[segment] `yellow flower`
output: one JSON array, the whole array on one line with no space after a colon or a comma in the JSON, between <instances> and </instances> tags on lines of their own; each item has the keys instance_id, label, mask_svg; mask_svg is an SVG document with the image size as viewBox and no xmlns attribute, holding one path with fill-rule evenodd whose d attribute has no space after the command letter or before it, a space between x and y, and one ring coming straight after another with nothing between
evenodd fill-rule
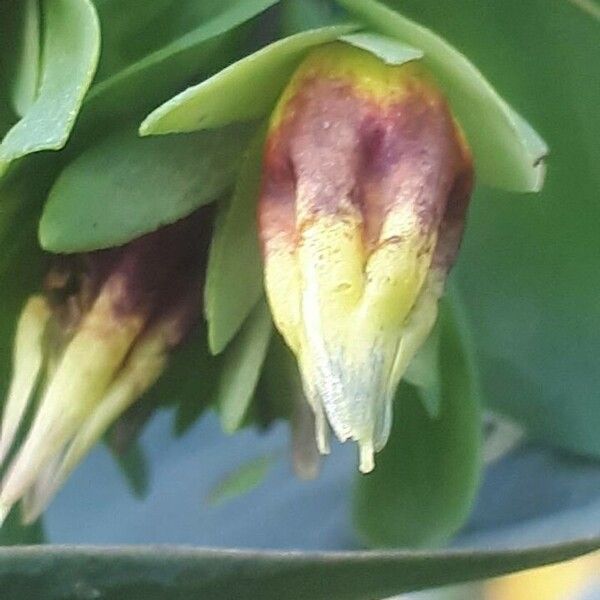
<instances>
[{"instance_id":1,"label":"yellow flower","mask_svg":"<svg viewBox=\"0 0 600 600\"><path fill-rule=\"evenodd\" d=\"M421 66L411 62L400 66L388 65L370 53L337 41L314 50L301 64L280 99L272 116L265 148L262 189L259 205L259 227L264 257L266 288L275 323L299 362L306 396L315 414L317 443L321 452L328 452L328 423L341 441L352 439L359 444L361 472L369 472L374 467L374 454L384 446L389 435L393 394L410 361L426 339L437 317L437 303L459 245L473 181L472 157L464 137L435 81Z\"/></svg>"},{"instance_id":2,"label":"yellow flower","mask_svg":"<svg viewBox=\"0 0 600 600\"><path fill-rule=\"evenodd\" d=\"M203 273L203 259L207 237L205 229L206 215L200 211L186 219L113 249L57 258L46 279L44 293L31 298L24 308L17 329L14 351L13 377L3 414L0 441L0 462L8 456L29 404L38 399L30 428L10 464L0 489L0 520L4 519L14 504L23 499L24 521L30 522L38 517L70 473L116 418L152 386L165 369L170 351L182 341L199 314Z\"/></svg>"}]
</instances>

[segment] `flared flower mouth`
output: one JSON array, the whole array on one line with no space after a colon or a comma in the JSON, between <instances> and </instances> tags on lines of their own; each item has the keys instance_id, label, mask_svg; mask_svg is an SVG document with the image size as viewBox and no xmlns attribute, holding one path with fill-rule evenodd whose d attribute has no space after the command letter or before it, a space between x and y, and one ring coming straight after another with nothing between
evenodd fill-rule
<instances>
[{"instance_id":1,"label":"flared flower mouth","mask_svg":"<svg viewBox=\"0 0 600 600\"><path fill-rule=\"evenodd\" d=\"M446 277L458 250L473 180L472 160L466 141L433 79L418 64L388 65L371 54L343 43L331 43L312 52L298 69L279 101L271 120L264 157L263 183L259 206L259 227L263 250L266 288L275 323L299 361L306 395L315 413L319 449L328 452L328 423L341 441L353 439L360 447L360 470L368 473L374 466L373 455L386 444L390 429L392 397L405 369L432 329Z\"/></svg>"},{"instance_id":2,"label":"flared flower mouth","mask_svg":"<svg viewBox=\"0 0 600 600\"><path fill-rule=\"evenodd\" d=\"M152 385L166 368L169 354L184 339L200 313L204 258L206 251L206 211L199 211L188 218L114 249L64 257L57 257L45 280L44 293L30 298L22 313L15 340L13 377L3 415L0 442L0 459L4 461L13 447L19 429L30 406L35 406L31 427L11 461L0 492L0 517L4 517L18 500L24 499L24 520L30 522L37 518L73 469L113 422Z\"/></svg>"}]
</instances>

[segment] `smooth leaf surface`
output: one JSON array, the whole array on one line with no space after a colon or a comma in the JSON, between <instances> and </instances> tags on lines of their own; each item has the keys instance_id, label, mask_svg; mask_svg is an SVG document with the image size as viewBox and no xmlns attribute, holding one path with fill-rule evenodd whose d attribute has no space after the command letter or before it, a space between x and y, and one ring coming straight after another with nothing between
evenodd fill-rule
<instances>
[{"instance_id":1,"label":"smooth leaf surface","mask_svg":"<svg viewBox=\"0 0 600 600\"><path fill-rule=\"evenodd\" d=\"M24 0L18 4L18 21L15 25L17 30L16 51L15 61L11 84L11 98L13 107L19 116L23 116L34 102L37 95L41 63L41 23L40 4L38 0Z\"/></svg>"},{"instance_id":2,"label":"smooth leaf surface","mask_svg":"<svg viewBox=\"0 0 600 600\"><path fill-rule=\"evenodd\" d=\"M90 0L45 0L43 4L44 26L43 65L38 96L21 120L16 123L5 136L0 147L0 169L15 159L30 153L45 150L58 150L65 145L74 123L85 94L93 78L99 55L100 39L99 24L94 7Z\"/></svg>"},{"instance_id":3,"label":"smooth leaf surface","mask_svg":"<svg viewBox=\"0 0 600 600\"><path fill-rule=\"evenodd\" d=\"M11 87L10 82L13 76L14 70L14 64L18 61L16 50L17 44L15 38L16 24L18 15L15 15L14 7L6 2L0 5L0 136L3 136L10 127L18 118L14 111L14 107L11 101Z\"/></svg>"},{"instance_id":4,"label":"smooth leaf surface","mask_svg":"<svg viewBox=\"0 0 600 600\"><path fill-rule=\"evenodd\" d=\"M423 61L432 71L449 98L453 109L465 131L474 154L477 175L482 182L498 187L516 191L537 191L543 186L544 172L543 158L548 153L545 143L499 95L472 63L462 54L436 34L374 0L338 0L339 4L345 7L355 16L374 29L424 51Z\"/></svg>"},{"instance_id":5,"label":"smooth leaf surface","mask_svg":"<svg viewBox=\"0 0 600 600\"><path fill-rule=\"evenodd\" d=\"M426 410L431 418L438 418L441 409L442 397L440 367L440 336L439 325L436 325L426 341L411 362L405 375L404 380L414 386L421 399Z\"/></svg>"},{"instance_id":6,"label":"smooth leaf surface","mask_svg":"<svg viewBox=\"0 0 600 600\"><path fill-rule=\"evenodd\" d=\"M142 447L137 442L132 442L124 453L112 453L115 459L134 496L138 498L142 498L147 494L149 487L149 477L150 479L149 467Z\"/></svg>"},{"instance_id":7,"label":"smooth leaf surface","mask_svg":"<svg viewBox=\"0 0 600 600\"><path fill-rule=\"evenodd\" d=\"M455 551L434 553L382 552L330 553L262 552L161 547L113 548L54 546L0 549L0 582L5 600L27 597L34 599L73 599L92 594L107 600L138 600L141 596L148 600L187 600L194 597L210 600L231 599L235 595L236 600L281 600L373 600L413 590L500 575L519 569L530 568L572 558L598 548L600 541L597 537L560 545L508 551L468 552Z\"/></svg>"},{"instance_id":8,"label":"smooth leaf surface","mask_svg":"<svg viewBox=\"0 0 600 600\"><path fill-rule=\"evenodd\" d=\"M19 511L12 511L4 523L2 529L0 529L0 546L8 546L28 544L40 544L45 542L45 538L42 521L37 521L31 525L26 526L21 524Z\"/></svg>"},{"instance_id":9,"label":"smooth leaf surface","mask_svg":"<svg viewBox=\"0 0 600 600\"><path fill-rule=\"evenodd\" d=\"M120 2L105 2L103 25L109 30L116 19L121 25L121 32L115 32L116 39L110 40L109 64L100 70L106 77L92 87L86 101L85 111L86 125L93 126L95 120L112 123L127 116L141 119L147 112L176 92L193 79L201 79L215 72L240 56L244 34L239 30L240 26L278 2L278 0L227 0L222 2L189 0L180 0L176 3L160 3L154 7L155 2L135 3L134 16L130 18ZM130 62L123 64L123 53L134 52ZM135 31L141 17L141 31ZM164 45L157 45L157 40L162 40Z\"/></svg>"},{"instance_id":10,"label":"smooth leaf surface","mask_svg":"<svg viewBox=\"0 0 600 600\"><path fill-rule=\"evenodd\" d=\"M159 405L175 405L175 413L173 427L173 432L175 436L179 437L188 431L200 417L206 408L215 400L221 365L210 353L206 341L206 329L203 324L196 327L193 333L183 346L173 353L169 367L157 383L141 401Z\"/></svg>"},{"instance_id":11,"label":"smooth leaf surface","mask_svg":"<svg viewBox=\"0 0 600 600\"><path fill-rule=\"evenodd\" d=\"M207 498L208 505L217 506L227 501L245 494L255 488L263 482L272 466L277 459L276 455L267 455L258 457L247 462L228 474L212 489Z\"/></svg>"},{"instance_id":12,"label":"smooth leaf surface","mask_svg":"<svg viewBox=\"0 0 600 600\"><path fill-rule=\"evenodd\" d=\"M36 241L37 216L53 177L54 165L50 159L39 156L24 164L17 165L0 183L0 242L2 249L0 256L0 286L2 293L0 327L0 400L4 400L7 390L11 369L13 338L18 317L28 296L39 288L44 272L44 260Z\"/></svg>"},{"instance_id":13,"label":"smooth leaf surface","mask_svg":"<svg viewBox=\"0 0 600 600\"><path fill-rule=\"evenodd\" d=\"M284 35L291 35L299 32L332 24L336 22L336 7L330 3L319 0L283 0L281 3L281 29Z\"/></svg>"},{"instance_id":14,"label":"smooth leaf surface","mask_svg":"<svg viewBox=\"0 0 600 600\"><path fill-rule=\"evenodd\" d=\"M149 139L139 138L133 131L119 132L110 135L84 152L65 168L52 188L40 222L40 243L47 250L54 252L78 252L120 245L134 238L185 217L198 208L217 199L231 188L241 159L245 141L250 139L252 127L237 127L214 131Z\"/></svg>"},{"instance_id":15,"label":"smooth leaf surface","mask_svg":"<svg viewBox=\"0 0 600 600\"><path fill-rule=\"evenodd\" d=\"M238 3L237 0L206 0L202 2L196 2L192 0L180 0L176 5L170 0L155 0L151 3L141 0L93 0L96 7L102 26L103 51L96 78L96 83L102 82L145 58L165 48L182 37L195 31L199 25L211 21L225 10Z\"/></svg>"},{"instance_id":16,"label":"smooth leaf surface","mask_svg":"<svg viewBox=\"0 0 600 600\"><path fill-rule=\"evenodd\" d=\"M440 316L440 342L439 353L441 388L440 415L434 419L429 416L414 388L403 383L397 393L392 434L386 447L376 458L376 469L370 474L359 478L356 491L354 512L356 525L361 535L372 545L419 547L437 546L447 540L464 524L475 499L481 468L481 418L477 388L468 352L462 341L459 325L449 307L444 306Z\"/></svg>"},{"instance_id":17,"label":"smooth leaf surface","mask_svg":"<svg viewBox=\"0 0 600 600\"><path fill-rule=\"evenodd\" d=\"M208 326L208 341L211 351L215 354L222 352L238 330L263 293L262 259L259 247L256 217L256 205L259 195L262 172L262 158L264 139L264 130L260 130L246 151L232 197L223 200L219 206L210 248L204 293L204 308Z\"/></svg>"},{"instance_id":18,"label":"smooth leaf surface","mask_svg":"<svg viewBox=\"0 0 600 600\"><path fill-rule=\"evenodd\" d=\"M407 62L423 58L423 52L420 50L399 42L395 39L370 32L358 32L345 35L338 38L342 41L373 54L387 64L394 65L401 65Z\"/></svg>"},{"instance_id":19,"label":"smooth leaf surface","mask_svg":"<svg viewBox=\"0 0 600 600\"><path fill-rule=\"evenodd\" d=\"M142 123L140 130L143 135L185 132L218 127L237 121L246 121L263 117L271 110L293 71L310 48L333 40L356 29L353 25L340 25L305 31L273 43L231 65L207 80L182 92L153 111Z\"/></svg>"},{"instance_id":20,"label":"smooth leaf surface","mask_svg":"<svg viewBox=\"0 0 600 600\"><path fill-rule=\"evenodd\" d=\"M247 319L236 339L232 342L224 355L217 394L217 404L222 426L225 432L232 433L242 426L256 387L267 351L273 328L269 309L263 298L256 306Z\"/></svg>"},{"instance_id":21,"label":"smooth leaf surface","mask_svg":"<svg viewBox=\"0 0 600 600\"><path fill-rule=\"evenodd\" d=\"M493 0L457 0L451 12L436 0L395 0L395 5L440 32L481 66L508 99L533 120L552 148L546 186L538 197L525 198L481 188L473 200L458 268L459 280L473 326L478 358L482 369L485 396L497 410L508 414L527 427L529 435L580 453L600 457L600 421L598 351L600 344L600 238L598 228L600 205L598 201L600 152L600 93L596 65L600 64L600 22L566 1L531 0L526 6L517 0L507 0L500 5Z\"/></svg>"}]
</instances>

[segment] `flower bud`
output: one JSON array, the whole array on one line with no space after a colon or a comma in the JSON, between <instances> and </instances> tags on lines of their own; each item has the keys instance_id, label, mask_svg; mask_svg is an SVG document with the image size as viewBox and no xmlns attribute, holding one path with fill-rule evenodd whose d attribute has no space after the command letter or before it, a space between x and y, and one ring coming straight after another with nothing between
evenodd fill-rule
<instances>
[{"instance_id":1,"label":"flower bud","mask_svg":"<svg viewBox=\"0 0 600 600\"><path fill-rule=\"evenodd\" d=\"M361 472L369 472L374 467L374 453L385 445L390 430L392 398L400 378L433 327L446 276L457 252L472 186L473 170L469 148L443 96L430 75L418 63L390 66L371 54L338 41L313 51L299 67L274 110L267 136L258 219L264 260L266 288L275 323L299 361L306 396L315 414L317 442L322 453L328 452L327 421L341 442L350 439L359 443Z\"/></svg>"},{"instance_id":2,"label":"flower bud","mask_svg":"<svg viewBox=\"0 0 600 600\"><path fill-rule=\"evenodd\" d=\"M170 351L180 344L200 313L202 269L207 235L203 230L206 213L198 212L186 219L114 249L58 258L46 279L44 296L35 296L27 303L20 320L15 341L13 378L3 416L0 443L3 460L11 447L28 405L39 394L32 424L5 475L0 493L0 516L4 517L17 501L25 497L25 521L35 520L71 471L116 418L146 391L158 378L165 368Z\"/></svg>"}]
</instances>

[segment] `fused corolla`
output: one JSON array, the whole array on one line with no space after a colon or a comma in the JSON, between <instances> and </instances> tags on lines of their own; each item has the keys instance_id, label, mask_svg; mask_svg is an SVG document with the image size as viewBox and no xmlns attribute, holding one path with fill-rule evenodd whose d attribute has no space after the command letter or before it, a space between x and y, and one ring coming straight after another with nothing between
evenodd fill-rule
<instances>
[{"instance_id":1,"label":"fused corolla","mask_svg":"<svg viewBox=\"0 0 600 600\"><path fill-rule=\"evenodd\" d=\"M373 470L375 453L385 445L389 434L393 396L400 379L433 327L444 282L458 250L473 182L473 167L469 147L440 89L420 64L388 65L368 52L337 41L314 50L300 65L281 97L270 121L264 153L262 187L258 210L267 295L276 325L299 362L305 393L315 415L317 443L322 454L328 452L329 425L340 440L355 440L359 446L361 472Z\"/></svg>"},{"instance_id":2,"label":"fused corolla","mask_svg":"<svg viewBox=\"0 0 600 600\"><path fill-rule=\"evenodd\" d=\"M181 343L200 313L204 259L208 237L206 214L200 211L187 218L117 248L55 258L44 283L44 291L27 301L18 323L13 355L13 376L3 414L0 433L0 460L5 461L10 454L27 412L34 406L31 424L8 466L0 492L0 517L4 518L16 502L23 500L24 520L29 523L40 514L72 470L112 423L156 381L166 367L170 352Z\"/></svg>"}]
</instances>

